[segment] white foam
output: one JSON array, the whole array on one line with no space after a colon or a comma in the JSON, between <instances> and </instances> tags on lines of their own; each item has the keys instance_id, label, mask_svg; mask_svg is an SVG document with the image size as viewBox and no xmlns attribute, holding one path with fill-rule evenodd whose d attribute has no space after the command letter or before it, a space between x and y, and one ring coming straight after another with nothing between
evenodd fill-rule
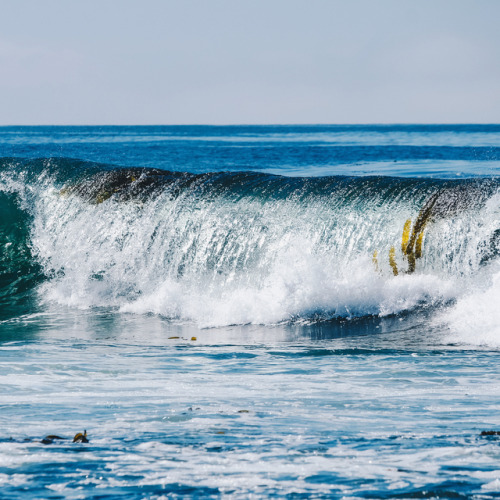
<instances>
[{"instance_id":1,"label":"white foam","mask_svg":"<svg viewBox=\"0 0 500 500\"><path fill-rule=\"evenodd\" d=\"M452 296L452 282L443 281L432 275L420 275L395 277L377 275L366 260L361 259L340 272L332 264L311 258L298 267L291 262L287 265L282 261L274 267L262 287L224 285L218 286L193 286L177 282L166 281L150 293L120 307L123 312L152 313L192 320L202 327L211 327L235 324L270 324L297 318L308 318L319 316L324 318L341 317L359 317L369 315L389 315L412 309L420 305L442 302Z\"/></svg>"},{"instance_id":2,"label":"white foam","mask_svg":"<svg viewBox=\"0 0 500 500\"><path fill-rule=\"evenodd\" d=\"M500 265L494 264L476 279L475 285L458 298L456 304L451 307L436 320L437 324L446 324L450 331L448 341L476 345L500 346L500 309L499 305L500 299Z\"/></svg>"},{"instance_id":3,"label":"white foam","mask_svg":"<svg viewBox=\"0 0 500 500\"><path fill-rule=\"evenodd\" d=\"M457 299L456 304L448 309L434 321L440 326L445 325L450 331L447 341L478 346L500 346L500 307L498 306L500 298L500 263L493 261L487 267L483 267L472 279L467 281L467 286L456 292ZM483 212L483 221L478 221L478 225L482 227L482 231L493 232L500 224L500 195L496 194L488 201ZM476 242L478 248L481 242Z\"/></svg>"},{"instance_id":4,"label":"white foam","mask_svg":"<svg viewBox=\"0 0 500 500\"><path fill-rule=\"evenodd\" d=\"M294 200L274 200L263 205L259 200L243 199L236 203L223 199L210 200L180 197L172 200L168 194L146 203L119 203L111 199L97 205L88 204L76 196L62 197L54 189L48 188L39 192L36 204L32 239L35 252L51 279L40 288L40 294L46 300L78 308L113 307L128 313L152 313L195 323L202 328L236 324L274 324L287 320L396 314L423 305L434 305L456 297L463 281L455 272L461 262L472 262L466 270L470 274L478 268L478 257L472 258L472 253L489 229L472 234L455 255L442 257L438 236L430 238L416 274L394 276L387 261L388 248L400 240L399 231L406 217L405 213L343 211L320 202L301 203ZM446 245L472 223L465 219L456 226L437 227L447 239ZM375 271L371 257L374 248L380 250L380 274Z\"/></svg>"}]
</instances>

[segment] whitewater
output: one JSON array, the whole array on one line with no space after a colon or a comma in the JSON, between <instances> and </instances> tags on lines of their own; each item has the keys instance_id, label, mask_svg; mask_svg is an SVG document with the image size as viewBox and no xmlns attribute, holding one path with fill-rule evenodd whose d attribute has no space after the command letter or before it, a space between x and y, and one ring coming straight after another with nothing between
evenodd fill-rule
<instances>
[{"instance_id":1,"label":"whitewater","mask_svg":"<svg viewBox=\"0 0 500 500\"><path fill-rule=\"evenodd\" d=\"M496 498L500 489L500 377L500 312L500 125L338 126L0 127L0 437L0 496L7 498L156 498L204 497L367 498ZM86 430L89 442L73 442L73 436Z\"/></svg>"}]
</instances>

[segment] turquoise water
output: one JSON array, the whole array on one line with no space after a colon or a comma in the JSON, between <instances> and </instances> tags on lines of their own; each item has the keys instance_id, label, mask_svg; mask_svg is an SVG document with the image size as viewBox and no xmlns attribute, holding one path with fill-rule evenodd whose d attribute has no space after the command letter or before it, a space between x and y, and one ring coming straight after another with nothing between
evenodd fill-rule
<instances>
[{"instance_id":1,"label":"turquoise water","mask_svg":"<svg viewBox=\"0 0 500 500\"><path fill-rule=\"evenodd\" d=\"M174 498L184 497L387 498L496 498L500 489L500 437L480 433L500 430L499 401L500 292L498 175L500 164L500 126L96 127L5 127L0 129L0 243L3 249L0 265L0 496L7 498ZM406 219L416 225L426 206L430 215L423 226L422 255L416 258L414 272L400 245ZM86 429L89 443L72 443L73 435Z\"/></svg>"}]
</instances>

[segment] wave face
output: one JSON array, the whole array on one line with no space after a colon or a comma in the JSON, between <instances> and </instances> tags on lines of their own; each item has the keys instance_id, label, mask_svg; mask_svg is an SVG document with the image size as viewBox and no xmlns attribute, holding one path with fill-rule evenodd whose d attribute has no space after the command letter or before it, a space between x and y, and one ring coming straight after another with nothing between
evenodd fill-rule
<instances>
[{"instance_id":1,"label":"wave face","mask_svg":"<svg viewBox=\"0 0 500 500\"><path fill-rule=\"evenodd\" d=\"M30 244L30 235L31 219L28 213L21 208L21 201L18 193L0 192L0 247L2 251L0 255L0 319L16 315L25 311L29 311L31 306L30 293L35 285L42 279L41 268L32 255Z\"/></svg>"},{"instance_id":2,"label":"wave face","mask_svg":"<svg viewBox=\"0 0 500 500\"><path fill-rule=\"evenodd\" d=\"M499 183L494 179L446 180L341 176L310 178L290 178L255 172L228 172L193 174L145 168L120 168L68 159L23 160L4 158L1 162L0 193L2 261L0 287L5 311L28 303L35 294L42 303L54 302L78 308L103 307L131 313L152 313L182 321L192 321L203 327L248 323L271 324L286 321L309 321L377 315L388 315L459 300L478 283L487 283L500 249L500 210ZM408 218L415 225L429 201L434 199L420 237L421 255L416 259L414 272L408 274L409 258L402 248L402 232Z\"/></svg>"}]
</instances>

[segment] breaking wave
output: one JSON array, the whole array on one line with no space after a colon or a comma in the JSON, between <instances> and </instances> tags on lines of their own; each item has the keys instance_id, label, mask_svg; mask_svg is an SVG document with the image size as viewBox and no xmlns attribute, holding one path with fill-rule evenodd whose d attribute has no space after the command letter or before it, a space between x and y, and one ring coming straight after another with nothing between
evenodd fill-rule
<instances>
[{"instance_id":1,"label":"breaking wave","mask_svg":"<svg viewBox=\"0 0 500 500\"><path fill-rule=\"evenodd\" d=\"M444 180L379 177L355 177L291 178L253 172L228 172L193 174L145 168L120 168L68 159L21 160L4 158L0 162L1 259L0 280L3 314L16 307L55 302L77 308L103 307L127 313L154 313L174 320L194 322L202 327L249 323L270 324L289 321L312 321L378 315L389 315L453 302L457 308L476 293L488 293L489 287L496 286L497 258L500 247L500 200L497 179Z\"/></svg>"}]
</instances>

